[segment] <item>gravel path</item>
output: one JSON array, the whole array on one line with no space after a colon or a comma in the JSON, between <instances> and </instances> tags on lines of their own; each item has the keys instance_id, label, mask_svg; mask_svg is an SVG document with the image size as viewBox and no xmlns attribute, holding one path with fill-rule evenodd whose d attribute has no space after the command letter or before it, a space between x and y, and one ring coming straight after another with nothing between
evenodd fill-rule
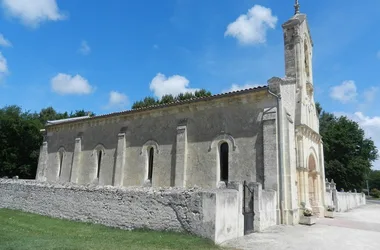
<instances>
[{"instance_id":1,"label":"gravel path","mask_svg":"<svg viewBox=\"0 0 380 250\"><path fill-rule=\"evenodd\" d=\"M380 250L380 204L368 202L366 206L361 207L345 213L338 213L334 219L323 218L319 219L315 225L311 226L305 226L301 225L293 226L276 226L264 232L251 234L232 241L225 242L222 246L232 247L235 249L278 250L286 249L297 250L322 250L326 249L333 250Z\"/></svg>"}]
</instances>

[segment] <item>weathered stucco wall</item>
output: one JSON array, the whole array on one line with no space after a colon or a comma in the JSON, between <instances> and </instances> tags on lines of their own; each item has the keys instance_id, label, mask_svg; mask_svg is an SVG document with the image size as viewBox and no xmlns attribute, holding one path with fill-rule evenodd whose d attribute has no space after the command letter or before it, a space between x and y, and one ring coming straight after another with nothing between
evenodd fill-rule
<instances>
[{"instance_id":1,"label":"weathered stucco wall","mask_svg":"<svg viewBox=\"0 0 380 250\"><path fill-rule=\"evenodd\" d=\"M243 234L244 228L239 222L241 215L239 208L240 208L240 197L236 190L226 190L223 193L223 195L216 196L216 206L214 210L215 212L215 217L212 216L211 218L215 218L215 239L223 239L223 242L226 238L226 236L230 236L232 235L237 238Z\"/></svg>"},{"instance_id":2,"label":"weathered stucco wall","mask_svg":"<svg viewBox=\"0 0 380 250\"><path fill-rule=\"evenodd\" d=\"M80 184L91 184L129 186L142 186L146 183L148 174L147 161L148 155L146 150L153 146L154 152L152 186L161 187L177 186L186 187L191 187L195 185L207 188L218 187L220 173L218 152L221 142L227 142L229 146L229 180L263 181L263 155L262 118L264 109L275 107L275 101L264 89L243 94L153 110L148 110L130 114L122 114L112 117L90 119L67 124L48 127L46 136L47 156L41 157L37 176L40 181L45 179L40 177L43 171L48 181L73 182ZM99 178L97 178L97 155L96 148L103 149ZM61 173L59 177L60 158L57 152L61 149L65 151ZM120 140L119 134L124 132L124 138ZM78 137L79 147L75 144ZM182 138L179 133L185 134ZM117 156L123 160L118 161ZM76 148L78 152L74 155Z\"/></svg>"},{"instance_id":3,"label":"weathered stucco wall","mask_svg":"<svg viewBox=\"0 0 380 250\"><path fill-rule=\"evenodd\" d=\"M254 209L254 232L260 232L268 228L277 224L277 216L278 212L277 199L277 192L273 190L263 190L261 183L249 183L248 185L251 190L253 190L254 199L253 203Z\"/></svg>"},{"instance_id":4,"label":"weathered stucco wall","mask_svg":"<svg viewBox=\"0 0 380 250\"><path fill-rule=\"evenodd\" d=\"M274 191L270 191L262 190L262 198L260 202L260 231L261 231L272 226L275 226L277 223L277 213L276 209L277 205L277 199L276 192Z\"/></svg>"},{"instance_id":5,"label":"weathered stucco wall","mask_svg":"<svg viewBox=\"0 0 380 250\"><path fill-rule=\"evenodd\" d=\"M325 202L326 206L334 206L333 197L333 193L330 189L330 191L326 191L325 194Z\"/></svg>"},{"instance_id":6,"label":"weathered stucco wall","mask_svg":"<svg viewBox=\"0 0 380 250\"><path fill-rule=\"evenodd\" d=\"M96 223L125 229L144 228L160 230L186 231L212 240L217 243L238 237L243 229L238 224L239 207L238 198L238 191L229 189L209 190L168 188L170 189L136 188L124 188L93 186L83 186L67 184L64 185L21 180L0 180L0 208L6 208L19 210L65 219Z\"/></svg>"},{"instance_id":7,"label":"weathered stucco wall","mask_svg":"<svg viewBox=\"0 0 380 250\"><path fill-rule=\"evenodd\" d=\"M356 193L342 192L338 192L336 193L337 199L335 203L337 212L345 212L349 210L366 204L366 198L364 193Z\"/></svg>"}]
</instances>

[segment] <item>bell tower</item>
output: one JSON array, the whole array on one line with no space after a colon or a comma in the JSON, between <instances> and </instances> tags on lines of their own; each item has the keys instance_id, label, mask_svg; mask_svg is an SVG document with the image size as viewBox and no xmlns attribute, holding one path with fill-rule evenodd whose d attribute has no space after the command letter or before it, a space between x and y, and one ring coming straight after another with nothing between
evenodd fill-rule
<instances>
[{"instance_id":1,"label":"bell tower","mask_svg":"<svg viewBox=\"0 0 380 250\"><path fill-rule=\"evenodd\" d=\"M285 172L289 172L293 171L292 177L296 176L296 179L289 178L284 181L292 187L296 182L296 190L293 194L292 199L296 196L299 207L304 206L311 208L316 215L323 217L325 203L324 198L325 177L324 170L323 143L319 131L319 121L314 99L313 67L312 63L313 51L313 43L306 15L300 12L300 5L298 0L295 0L295 11L293 16L282 25L284 37L285 67L285 72L286 76L282 84L281 94L284 99L283 103L287 106L288 111L290 111L291 102L293 108L290 113L294 120L293 140L295 144L295 159L284 163ZM291 209L295 208L288 205L287 209ZM289 96L293 97L285 100Z\"/></svg>"},{"instance_id":2,"label":"bell tower","mask_svg":"<svg viewBox=\"0 0 380 250\"><path fill-rule=\"evenodd\" d=\"M295 15L282 25L284 34L285 60L285 73L287 78L293 79L296 83L296 89L295 97L296 101L295 106L295 125L305 125L309 127L314 131L319 132L319 122L318 122L314 99L313 74L312 60L313 52L313 44L306 15L300 12L300 5L298 0L295 0Z\"/></svg>"}]
</instances>

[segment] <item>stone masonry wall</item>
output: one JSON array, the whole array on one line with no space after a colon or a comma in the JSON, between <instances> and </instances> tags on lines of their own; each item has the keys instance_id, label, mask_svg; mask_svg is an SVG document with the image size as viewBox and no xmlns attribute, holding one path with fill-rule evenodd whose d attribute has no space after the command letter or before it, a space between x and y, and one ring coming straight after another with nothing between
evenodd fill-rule
<instances>
[{"instance_id":1,"label":"stone masonry wall","mask_svg":"<svg viewBox=\"0 0 380 250\"><path fill-rule=\"evenodd\" d=\"M146 228L157 230L186 231L212 240L217 243L230 239L236 238L239 230L237 223L238 209L238 192L234 190L222 190L178 189L171 188L167 189L139 188L119 188L108 186L104 187L96 186L82 186L70 184L63 185L22 180L0 180L0 208L6 208L25 211L53 217L86 222L98 223L103 225L125 229ZM221 226L232 230L221 230L216 223L216 219ZM228 212L223 211L228 207Z\"/></svg>"},{"instance_id":2,"label":"stone masonry wall","mask_svg":"<svg viewBox=\"0 0 380 250\"><path fill-rule=\"evenodd\" d=\"M326 185L325 200L326 206L333 206L335 207L335 211L340 212L345 212L355 208L366 204L366 198L364 193L357 193L356 190L353 192L338 192L336 188L336 185L332 179L330 183L326 178Z\"/></svg>"},{"instance_id":3,"label":"stone masonry wall","mask_svg":"<svg viewBox=\"0 0 380 250\"><path fill-rule=\"evenodd\" d=\"M215 188L219 186L220 177L218 159L219 149L221 142L227 142L229 147L229 181L263 181L263 153L262 118L264 110L275 106L275 99L268 94L266 88L261 88L247 93L191 103L133 112L106 117L101 116L70 123L46 127L45 140L41 150L37 179L43 181L71 182L84 185L88 184L122 186L146 186L147 182L151 182L152 187L191 187L195 185L205 188ZM148 151L150 147L154 149L153 171L152 179L148 181ZM63 153L62 162L59 153L60 149ZM98 155L102 152L100 162Z\"/></svg>"}]
</instances>

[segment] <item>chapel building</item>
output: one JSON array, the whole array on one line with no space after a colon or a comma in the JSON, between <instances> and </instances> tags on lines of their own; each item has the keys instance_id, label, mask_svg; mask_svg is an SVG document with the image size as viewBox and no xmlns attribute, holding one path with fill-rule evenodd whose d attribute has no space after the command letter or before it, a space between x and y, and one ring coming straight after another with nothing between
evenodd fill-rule
<instances>
[{"instance_id":1,"label":"chapel building","mask_svg":"<svg viewBox=\"0 0 380 250\"><path fill-rule=\"evenodd\" d=\"M322 141L319 131L319 123L314 98L313 71L312 67L313 43L305 14L300 13L297 5L296 12L293 17L282 25L284 36L285 78L274 77L268 80L267 86L260 87L149 107L136 110L131 110L92 117L82 117L48 122L44 131L44 140L41 148L36 179L40 181L119 186L119 187L140 186L190 188L196 186L203 188L226 188L230 182L243 181L261 183L263 189L273 190L277 192L278 216L282 215L284 224L298 224L300 207L303 202L317 214L323 216L325 203L324 198L325 179Z\"/></svg>"}]
</instances>

